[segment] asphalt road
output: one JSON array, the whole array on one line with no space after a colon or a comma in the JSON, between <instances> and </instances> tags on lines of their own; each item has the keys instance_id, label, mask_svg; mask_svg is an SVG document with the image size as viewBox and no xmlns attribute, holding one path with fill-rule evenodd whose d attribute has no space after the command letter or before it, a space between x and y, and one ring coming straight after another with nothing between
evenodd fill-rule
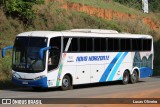
<instances>
[{"instance_id":1,"label":"asphalt road","mask_svg":"<svg viewBox=\"0 0 160 107\"><path fill-rule=\"evenodd\" d=\"M150 95L148 97L153 97L160 98L160 77L151 77L147 78L141 79L140 80L139 82L135 84L131 84L123 85L119 82L111 82L94 84L88 85L84 85L74 86L74 90L62 91L58 88L52 88L39 91L35 91L30 88L9 89L4 90L0 90L0 98L115 98L126 98L134 96L135 97L139 97L140 94L148 95L145 93L149 93L150 91ZM146 97L148 96L144 96ZM155 92L157 93L154 93Z\"/></svg>"}]
</instances>

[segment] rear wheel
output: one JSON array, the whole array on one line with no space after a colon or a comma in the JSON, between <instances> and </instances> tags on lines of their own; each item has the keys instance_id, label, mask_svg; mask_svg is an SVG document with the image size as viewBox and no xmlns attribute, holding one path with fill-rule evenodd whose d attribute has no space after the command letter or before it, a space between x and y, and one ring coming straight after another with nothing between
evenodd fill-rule
<instances>
[{"instance_id":1,"label":"rear wheel","mask_svg":"<svg viewBox=\"0 0 160 107\"><path fill-rule=\"evenodd\" d=\"M130 81L132 84L136 83L138 80L138 73L134 70L132 74L131 73Z\"/></svg>"},{"instance_id":2,"label":"rear wheel","mask_svg":"<svg viewBox=\"0 0 160 107\"><path fill-rule=\"evenodd\" d=\"M62 80L62 84L61 89L64 90L68 90L72 89L73 85L72 87L71 78L67 75L65 75Z\"/></svg>"},{"instance_id":3,"label":"rear wheel","mask_svg":"<svg viewBox=\"0 0 160 107\"><path fill-rule=\"evenodd\" d=\"M122 84L126 85L127 83L128 85L129 79L129 74L126 70L123 75Z\"/></svg>"}]
</instances>

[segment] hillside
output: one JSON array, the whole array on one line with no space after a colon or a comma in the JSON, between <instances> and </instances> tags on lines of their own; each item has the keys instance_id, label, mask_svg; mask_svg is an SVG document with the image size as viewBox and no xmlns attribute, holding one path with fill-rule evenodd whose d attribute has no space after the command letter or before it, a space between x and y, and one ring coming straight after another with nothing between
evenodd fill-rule
<instances>
[{"instance_id":1,"label":"hillside","mask_svg":"<svg viewBox=\"0 0 160 107\"><path fill-rule=\"evenodd\" d=\"M131 19L129 20L139 19L150 27L151 29L156 30L159 28L159 23L155 23L158 21L158 22L160 21L156 18L157 19L153 19L157 16L152 17L149 15L147 15L139 11L135 11L135 10L129 8L129 11L124 5L122 8L122 5L118 5L118 4L113 2L111 3L107 3L105 2L100 4L108 4L106 5L102 5L102 7L98 6L100 5L94 6L93 4L89 3L85 4L84 7L84 9L81 3L71 2L67 2L66 4L62 4L62 8L66 9L67 10L74 10L80 12L84 12L90 15L95 16L108 20L127 20ZM118 9L116 8L113 7L118 7Z\"/></svg>"},{"instance_id":2,"label":"hillside","mask_svg":"<svg viewBox=\"0 0 160 107\"><path fill-rule=\"evenodd\" d=\"M14 40L16 35L19 33L26 31L37 30L63 30L75 28L87 28L108 29L112 29L116 30L120 32L139 33L146 34L150 34L154 37L155 43L155 60L154 65L155 71L156 71L154 75L159 75L160 73L158 69L160 69L159 65L160 61L158 56L160 53L158 50L160 46L160 23L159 19L160 19L158 15L154 13L147 14L147 15L138 10L130 8L127 7L118 3L112 2L108 2L100 0L88 0L85 4L84 12L82 12L82 4L78 1L80 0L70 0L73 2L67 2L67 0L61 0L57 2L57 0L46 0L45 4L38 5L34 5L33 9L35 10L35 17L33 20L31 24L27 24L23 23L23 21L16 17L12 17L8 15L4 12L2 8L0 8L0 50L4 47L9 45L13 45ZM0 80L4 82L11 79L11 51L5 59L0 58Z\"/></svg>"}]
</instances>

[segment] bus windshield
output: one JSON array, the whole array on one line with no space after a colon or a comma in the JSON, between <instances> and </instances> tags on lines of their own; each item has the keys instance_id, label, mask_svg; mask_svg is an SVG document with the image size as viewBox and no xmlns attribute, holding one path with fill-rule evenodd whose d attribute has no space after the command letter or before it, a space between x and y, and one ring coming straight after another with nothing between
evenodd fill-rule
<instances>
[{"instance_id":1,"label":"bus windshield","mask_svg":"<svg viewBox=\"0 0 160 107\"><path fill-rule=\"evenodd\" d=\"M47 45L47 38L43 37L17 37L15 41L14 47L13 50L13 58L12 69L19 72L34 73L36 73L44 71L45 67L45 62L46 58L45 57L45 52L44 55L43 59L39 59L39 53L40 49L46 47Z\"/></svg>"}]
</instances>

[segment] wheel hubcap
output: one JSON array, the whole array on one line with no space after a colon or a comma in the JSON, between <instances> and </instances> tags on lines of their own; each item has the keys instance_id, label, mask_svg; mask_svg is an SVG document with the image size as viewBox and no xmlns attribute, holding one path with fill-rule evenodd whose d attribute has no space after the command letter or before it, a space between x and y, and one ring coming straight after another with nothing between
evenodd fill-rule
<instances>
[{"instance_id":1,"label":"wheel hubcap","mask_svg":"<svg viewBox=\"0 0 160 107\"><path fill-rule=\"evenodd\" d=\"M67 79L63 79L63 85L66 87L68 87L69 83Z\"/></svg>"},{"instance_id":2,"label":"wheel hubcap","mask_svg":"<svg viewBox=\"0 0 160 107\"><path fill-rule=\"evenodd\" d=\"M132 78L133 79L131 80L136 81L136 75L133 71Z\"/></svg>"},{"instance_id":3,"label":"wheel hubcap","mask_svg":"<svg viewBox=\"0 0 160 107\"><path fill-rule=\"evenodd\" d=\"M128 80L128 76L126 74L124 77L124 81L127 82Z\"/></svg>"}]
</instances>

